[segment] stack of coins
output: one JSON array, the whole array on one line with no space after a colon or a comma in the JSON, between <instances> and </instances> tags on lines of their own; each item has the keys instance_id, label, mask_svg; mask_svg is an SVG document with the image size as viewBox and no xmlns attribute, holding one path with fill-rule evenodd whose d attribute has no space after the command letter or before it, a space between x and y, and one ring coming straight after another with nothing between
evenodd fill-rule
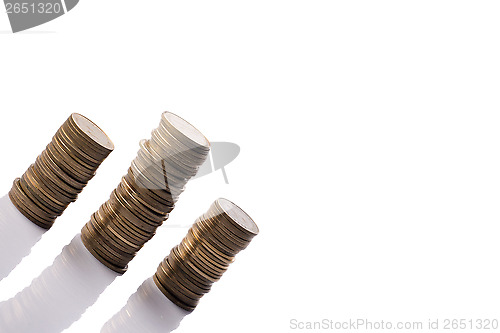
<instances>
[{"instance_id":1,"label":"stack of coins","mask_svg":"<svg viewBox=\"0 0 500 333\"><path fill-rule=\"evenodd\" d=\"M168 216L188 181L195 175L208 156L210 145L208 141L199 131L186 121L172 113L166 112L162 116L159 127L152 131L152 139L141 141L138 155L116 189L112 193L110 199L101 206L99 210L92 215L91 219L82 230L82 241L89 251L108 268L120 273L125 273L128 264L147 241L153 237L157 229Z\"/></svg>"},{"instance_id":2,"label":"stack of coins","mask_svg":"<svg viewBox=\"0 0 500 333\"><path fill-rule=\"evenodd\" d=\"M21 213L34 223L43 228L48 229L52 226L56 218L62 214L68 205L76 200L78 195L94 175L99 166L114 148L113 144L103 131L90 120L79 114L73 113L59 129L51 141L43 152L21 177L16 179L9 194L11 200Z\"/></svg>"},{"instance_id":3,"label":"stack of coins","mask_svg":"<svg viewBox=\"0 0 500 333\"><path fill-rule=\"evenodd\" d=\"M259 229L252 219L240 208L233 203L225 199L218 199L211 206L207 213L198 218L181 243L173 248L169 256L165 258L159 266L155 275L154 280L157 286L168 299L181 308L190 311L194 310L202 297L210 291L212 285L221 278L223 274L234 260L236 254L246 248L254 237L259 233Z\"/></svg>"}]
</instances>

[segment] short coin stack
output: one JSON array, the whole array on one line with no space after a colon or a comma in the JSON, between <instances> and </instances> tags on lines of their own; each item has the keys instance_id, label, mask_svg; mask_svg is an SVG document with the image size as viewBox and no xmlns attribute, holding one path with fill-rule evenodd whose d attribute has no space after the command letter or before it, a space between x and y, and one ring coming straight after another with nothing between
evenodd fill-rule
<instances>
[{"instance_id":1,"label":"short coin stack","mask_svg":"<svg viewBox=\"0 0 500 333\"><path fill-rule=\"evenodd\" d=\"M99 127L83 116L75 113L71 115L59 129L51 141L43 152L21 177L16 179L9 194L11 201L25 217L42 228L49 229L53 224L56 218L62 214L69 204L75 201L78 195L93 177L99 166L114 148L113 144L103 131Z\"/></svg>"},{"instance_id":2,"label":"short coin stack","mask_svg":"<svg viewBox=\"0 0 500 333\"><path fill-rule=\"evenodd\" d=\"M209 153L210 145L208 141L199 131L186 121L172 113L164 112L159 127L152 132L152 137L149 141L141 140L139 154L133 161L131 166L119 185L112 193L110 199L101 206L99 210L92 215L91 219L82 230L82 241L89 251L108 268L120 273L125 273L128 264L147 241L153 237L157 229L168 216L185 187L186 183L197 173L198 169L205 161Z\"/></svg>"},{"instance_id":3,"label":"short coin stack","mask_svg":"<svg viewBox=\"0 0 500 333\"><path fill-rule=\"evenodd\" d=\"M194 310L202 296L210 291L212 284L219 280L233 261L237 253L246 248L254 237L259 233L259 229L252 219L240 208L233 203L225 199L218 199L211 206L207 213L198 218L181 243L173 248L169 256L161 262L154 277L156 285L168 299L181 308L190 311Z\"/></svg>"}]
</instances>

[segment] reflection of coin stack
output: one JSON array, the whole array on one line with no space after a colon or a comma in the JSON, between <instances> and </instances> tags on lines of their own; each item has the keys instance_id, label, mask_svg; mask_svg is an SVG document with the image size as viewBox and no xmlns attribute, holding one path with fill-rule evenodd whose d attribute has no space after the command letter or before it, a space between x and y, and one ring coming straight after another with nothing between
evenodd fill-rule
<instances>
[{"instance_id":1,"label":"reflection of coin stack","mask_svg":"<svg viewBox=\"0 0 500 333\"><path fill-rule=\"evenodd\" d=\"M190 311L194 310L202 296L210 291L212 284L219 280L232 262L237 253L246 248L259 231L258 227L248 215L240 208L226 199L218 199L212 205L207 213L198 218L182 242L172 250L170 254L159 266L154 278L156 285L168 299L181 308Z\"/></svg>"},{"instance_id":2,"label":"reflection of coin stack","mask_svg":"<svg viewBox=\"0 0 500 333\"><path fill-rule=\"evenodd\" d=\"M181 118L171 113L166 112L162 116L160 126L152 132L151 140L141 142L138 155L119 185L112 193L110 199L104 203L82 230L82 241L90 252L100 261L109 268L122 274L126 269L128 264L147 241L153 237L156 230L168 216L188 181L196 174L198 169L204 162L208 155L210 147L208 140L190 124Z\"/></svg>"},{"instance_id":3,"label":"reflection of coin stack","mask_svg":"<svg viewBox=\"0 0 500 333\"><path fill-rule=\"evenodd\" d=\"M55 219L62 214L68 205L77 199L78 195L94 175L97 169L106 157L110 154L114 147L110 140L103 131L88 119L78 114L72 114L68 119L59 129L47 147L37 159L35 163L31 165L21 178L16 179L9 195L12 202L25 217L42 228L49 229L53 224Z\"/></svg>"}]
</instances>

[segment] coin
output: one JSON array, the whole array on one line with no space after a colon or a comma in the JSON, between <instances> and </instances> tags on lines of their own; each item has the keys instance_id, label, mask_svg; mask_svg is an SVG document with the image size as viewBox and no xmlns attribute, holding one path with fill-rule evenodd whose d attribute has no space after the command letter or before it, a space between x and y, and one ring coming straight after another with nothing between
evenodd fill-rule
<instances>
[{"instance_id":1,"label":"coin","mask_svg":"<svg viewBox=\"0 0 500 333\"><path fill-rule=\"evenodd\" d=\"M98 167L113 149L113 144L102 130L84 116L77 114L72 114L58 130L44 151L38 156L36 160L12 187L9 193L10 198L19 211L31 221L44 228L49 229L53 224L56 218L61 215L70 203L76 200L78 195L93 177Z\"/></svg>"},{"instance_id":2,"label":"coin","mask_svg":"<svg viewBox=\"0 0 500 333\"><path fill-rule=\"evenodd\" d=\"M161 262L154 276L154 282L166 297L180 307L188 311L193 311L203 296L210 291L212 285L220 279L234 260L235 256L246 247L259 232L257 225L242 209L226 199L218 199L210 207L208 211L197 219L182 242L171 250L170 254Z\"/></svg>"},{"instance_id":3,"label":"coin","mask_svg":"<svg viewBox=\"0 0 500 333\"><path fill-rule=\"evenodd\" d=\"M158 127L152 131L151 138L140 142L139 150L128 171L110 197L92 217L83 229L81 237L87 248L92 248L91 253L95 253L95 257L113 270L123 272L128 264L147 241L153 237L157 229L168 217L180 195L184 190L187 183L197 172L199 168L207 158L210 146L208 142L200 132L183 120L173 120L181 117L171 115L165 117L164 113ZM182 295L177 292L176 296L187 302L189 297L194 295ZM72 122L70 133L73 135L77 132ZM78 154L78 158L84 158L85 154ZM182 275L175 275L180 280Z\"/></svg>"},{"instance_id":4,"label":"coin","mask_svg":"<svg viewBox=\"0 0 500 333\"><path fill-rule=\"evenodd\" d=\"M102 129L89 119L77 113L73 113L68 120L67 125L75 134L78 141L82 140L88 144L80 146L85 150L90 152L91 156L100 156L100 161L104 156L108 156L114 148L114 146L112 142Z\"/></svg>"}]
</instances>

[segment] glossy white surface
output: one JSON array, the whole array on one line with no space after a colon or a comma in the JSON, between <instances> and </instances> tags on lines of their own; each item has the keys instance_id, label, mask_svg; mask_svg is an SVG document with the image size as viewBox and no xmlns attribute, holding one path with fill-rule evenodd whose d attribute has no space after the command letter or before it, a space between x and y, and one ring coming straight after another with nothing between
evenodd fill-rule
<instances>
[{"instance_id":1,"label":"glossy white surface","mask_svg":"<svg viewBox=\"0 0 500 333\"><path fill-rule=\"evenodd\" d=\"M18 210L12 203L8 195L0 198L0 281L4 278L20 263L22 259L30 253L32 247L39 241L46 230L39 227L30 221L22 214Z\"/></svg>"},{"instance_id":2,"label":"glossy white surface","mask_svg":"<svg viewBox=\"0 0 500 333\"><path fill-rule=\"evenodd\" d=\"M154 282L153 278L148 278L129 299L126 305L103 326L101 333L167 333L176 329L185 316L190 313L178 307L162 294Z\"/></svg>"},{"instance_id":3,"label":"glossy white surface","mask_svg":"<svg viewBox=\"0 0 500 333\"><path fill-rule=\"evenodd\" d=\"M61 332L81 317L88 307L92 305L106 288L119 275L103 265L90 254L82 243L78 234L48 268L26 288L8 301L0 303L0 333L30 333L35 332L39 333L48 332L52 333Z\"/></svg>"}]
</instances>

